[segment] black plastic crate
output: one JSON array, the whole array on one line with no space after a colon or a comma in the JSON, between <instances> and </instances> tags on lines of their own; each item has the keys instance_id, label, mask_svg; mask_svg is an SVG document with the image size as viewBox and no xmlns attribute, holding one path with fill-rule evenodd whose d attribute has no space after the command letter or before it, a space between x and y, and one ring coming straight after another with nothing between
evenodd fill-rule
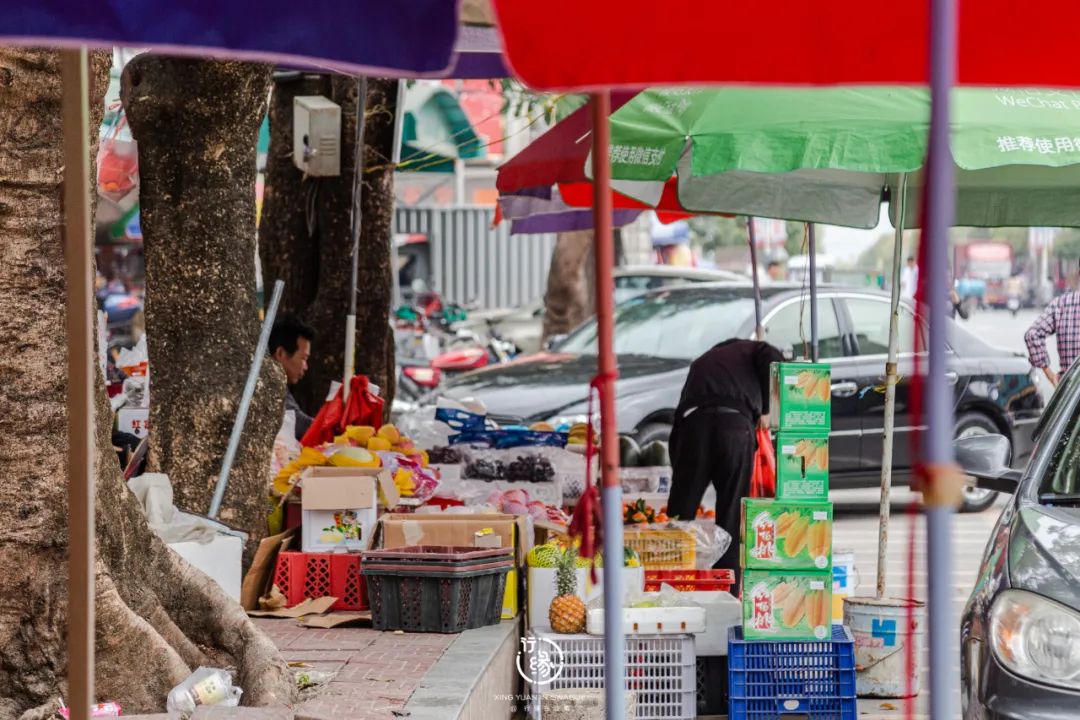
<instances>
[{"instance_id":1,"label":"black plastic crate","mask_svg":"<svg viewBox=\"0 0 1080 720\"><path fill-rule=\"evenodd\" d=\"M724 656L698 656L696 660L697 712L698 716L707 716L726 715L728 711L729 694L728 689L728 658Z\"/></svg>"},{"instance_id":2,"label":"black plastic crate","mask_svg":"<svg viewBox=\"0 0 1080 720\"><path fill-rule=\"evenodd\" d=\"M374 629L451 633L500 623L507 574L513 566L512 561L455 570L429 569L398 565L364 564L361 569L367 585Z\"/></svg>"},{"instance_id":3,"label":"black plastic crate","mask_svg":"<svg viewBox=\"0 0 1080 720\"><path fill-rule=\"evenodd\" d=\"M368 550L363 553L363 562L368 563L406 565L437 569L463 569L513 559L514 548L504 548L480 549L472 547L450 546L409 546L391 549Z\"/></svg>"}]
</instances>

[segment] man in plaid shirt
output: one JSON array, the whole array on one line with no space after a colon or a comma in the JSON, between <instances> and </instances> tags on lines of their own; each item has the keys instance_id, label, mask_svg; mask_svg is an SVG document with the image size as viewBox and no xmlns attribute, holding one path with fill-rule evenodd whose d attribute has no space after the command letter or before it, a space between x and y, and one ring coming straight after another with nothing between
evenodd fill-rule
<instances>
[{"instance_id":1,"label":"man in plaid shirt","mask_svg":"<svg viewBox=\"0 0 1080 720\"><path fill-rule=\"evenodd\" d=\"M1024 335L1031 363L1034 367L1041 369L1052 384L1057 385L1059 376L1051 367L1045 339L1051 334L1056 335L1061 374L1064 374L1080 355L1080 292L1072 290L1054 299L1044 310Z\"/></svg>"}]
</instances>

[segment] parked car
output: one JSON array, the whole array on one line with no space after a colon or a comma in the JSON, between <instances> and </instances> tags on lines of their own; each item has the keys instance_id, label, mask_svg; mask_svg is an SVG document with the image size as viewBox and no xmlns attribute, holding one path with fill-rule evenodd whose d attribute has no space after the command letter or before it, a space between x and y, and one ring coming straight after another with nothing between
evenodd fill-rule
<instances>
[{"instance_id":1,"label":"parked car","mask_svg":"<svg viewBox=\"0 0 1080 720\"><path fill-rule=\"evenodd\" d=\"M674 414L690 362L720 340L754 336L753 290L746 284L684 286L651 292L616 306L615 347L619 364L617 430L643 443L669 437ZM890 313L888 296L874 291L825 287L819 293L818 315L820 358L832 365L831 485L837 489L876 487L880 481L884 400L884 374ZM474 398L482 402L497 421L569 423L585 418L589 380L596 374L596 324L590 320L552 350L466 375L444 386L441 393L456 399ZM957 437L1000 433L1007 437L1018 462L1030 454L1031 432L1044 406L1031 367L1025 357L989 346L948 319L951 324L950 379L955 388ZM800 286L775 284L761 288L766 339L791 357L809 357L809 302ZM915 317L910 307L902 305L894 451L894 483L907 483L911 471L910 435L915 422L910 411L910 380L915 370L914 337ZM966 510L982 510L994 502L994 492L974 487L966 491Z\"/></svg>"},{"instance_id":2,"label":"parked car","mask_svg":"<svg viewBox=\"0 0 1080 720\"><path fill-rule=\"evenodd\" d=\"M962 615L960 640L963 717L973 720L994 719L1054 720L1080 716L1080 528L1080 370L1067 373L1035 431L1036 448L1024 470L1011 469L1009 439L994 435L957 441L957 460L982 488L1012 494L997 523L984 552L976 585Z\"/></svg>"},{"instance_id":3,"label":"parked car","mask_svg":"<svg viewBox=\"0 0 1080 720\"><path fill-rule=\"evenodd\" d=\"M642 265L616 268L614 272L615 300L620 302L641 293L662 288L694 283L721 282L747 283L748 277L731 271L659 265ZM521 353L535 353L541 349L545 305L542 298L518 309L489 311L472 314L473 322L488 322L503 339L514 343Z\"/></svg>"}]
</instances>

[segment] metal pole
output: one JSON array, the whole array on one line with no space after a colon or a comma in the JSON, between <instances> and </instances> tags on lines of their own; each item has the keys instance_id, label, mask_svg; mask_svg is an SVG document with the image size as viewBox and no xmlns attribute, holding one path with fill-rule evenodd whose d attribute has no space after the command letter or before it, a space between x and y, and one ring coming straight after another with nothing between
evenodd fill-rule
<instances>
[{"instance_id":1,"label":"metal pole","mask_svg":"<svg viewBox=\"0 0 1080 720\"><path fill-rule=\"evenodd\" d=\"M284 281L276 280L261 330L230 437L208 514L209 518L216 519L219 513L231 470L239 445L242 433L267 349L269 337L283 293Z\"/></svg>"},{"instance_id":2,"label":"metal pole","mask_svg":"<svg viewBox=\"0 0 1080 720\"><path fill-rule=\"evenodd\" d=\"M948 233L954 219L955 205L954 167L950 149L950 95L955 77L957 41L957 13L955 0L930 0L930 81L932 101L927 170L924 287L925 313L929 328L928 365L922 397L928 429L921 437L924 503L927 523L930 708L933 720L951 719L958 714L957 675L951 669L958 655L956 629L952 620L953 584L951 529L952 517L961 500L963 477L955 467L952 444L953 432L953 389L947 381L946 348L948 323L941 321L946 317L948 301Z\"/></svg>"},{"instance_id":3,"label":"metal pole","mask_svg":"<svg viewBox=\"0 0 1080 720\"><path fill-rule=\"evenodd\" d=\"M884 406L881 484L879 516L879 532L876 593L878 598L884 597L886 590L886 565L890 511L890 498L895 420L895 402L897 381L899 305L904 221L906 210L907 175L902 173L896 189L898 214L895 234L891 280L891 298L888 354L885 371L885 402Z\"/></svg>"},{"instance_id":4,"label":"metal pole","mask_svg":"<svg viewBox=\"0 0 1080 720\"><path fill-rule=\"evenodd\" d=\"M85 46L78 49L60 51L60 66L62 81L61 103L64 163L63 184L63 234L66 263L66 320L68 340L67 367L69 560L67 656L68 701L72 720L87 720L95 697L95 592L94 577L95 531L94 353L91 213L90 209L89 90L88 54Z\"/></svg>"},{"instance_id":5,"label":"metal pole","mask_svg":"<svg viewBox=\"0 0 1080 720\"><path fill-rule=\"evenodd\" d=\"M755 336L757 340L764 341L764 331L762 319L762 305L757 254L757 249L756 236L753 217L748 217L747 221L748 235L752 268L752 278L754 299L755 317Z\"/></svg>"},{"instance_id":6,"label":"metal pole","mask_svg":"<svg viewBox=\"0 0 1080 720\"><path fill-rule=\"evenodd\" d=\"M365 115L367 91L367 77L361 76L358 80L357 86L354 176L353 183L351 224L352 246L351 262L352 266L349 305L349 313L346 318L342 399L347 400L350 388L350 382L355 372L356 319L357 301L359 250L362 221L362 184L364 169L364 138L366 122ZM396 273L396 268L391 271Z\"/></svg>"},{"instance_id":7,"label":"metal pole","mask_svg":"<svg viewBox=\"0 0 1080 720\"><path fill-rule=\"evenodd\" d=\"M816 247L815 227L812 222L807 225L808 230L809 276L810 298L811 338L811 360L815 363L819 361L818 309L817 272Z\"/></svg>"},{"instance_id":8,"label":"metal pole","mask_svg":"<svg viewBox=\"0 0 1080 720\"><path fill-rule=\"evenodd\" d=\"M600 392L603 534L604 558L621 558L623 551L623 532L621 486L618 469L618 440L615 410L615 378L617 366L614 350L613 306L614 286L613 276L614 254L612 221L611 172L609 152L610 136L610 93L604 92L592 95L594 214L595 283L599 373L601 379ZM624 639L621 608L623 601L622 562L610 561L604 563L604 605L610 610L605 613L605 689L606 715L609 720L621 720L625 706Z\"/></svg>"}]
</instances>

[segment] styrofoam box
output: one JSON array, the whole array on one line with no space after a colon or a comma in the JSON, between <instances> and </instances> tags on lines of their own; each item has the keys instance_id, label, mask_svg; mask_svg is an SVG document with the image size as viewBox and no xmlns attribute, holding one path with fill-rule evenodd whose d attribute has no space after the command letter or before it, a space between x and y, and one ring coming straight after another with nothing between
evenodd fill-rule
<instances>
[{"instance_id":1,"label":"styrofoam box","mask_svg":"<svg viewBox=\"0 0 1080 720\"><path fill-rule=\"evenodd\" d=\"M696 659L693 635L634 635L625 638L625 678L627 686L636 693L636 720L694 720L697 716L697 692ZM530 652L529 669L545 666L558 673L543 683L531 682L532 701L530 711L534 720L542 720L540 709L542 694L555 689L603 688L605 676L605 641L603 637L588 635L562 635L553 633L547 628L536 628L529 633L534 642L526 645Z\"/></svg>"},{"instance_id":2,"label":"styrofoam box","mask_svg":"<svg viewBox=\"0 0 1080 720\"><path fill-rule=\"evenodd\" d=\"M192 541L179 542L167 544L170 548L217 583L230 597L239 602L241 587L241 572L243 543L239 537L218 533L211 542L204 544Z\"/></svg>"},{"instance_id":3,"label":"styrofoam box","mask_svg":"<svg viewBox=\"0 0 1080 720\"><path fill-rule=\"evenodd\" d=\"M695 634L695 647L697 656L701 657L724 656L728 655L727 640L729 627L742 625L742 606L739 600L730 593L721 591L694 591L682 593L684 596L703 607L705 611L705 627L702 632Z\"/></svg>"},{"instance_id":4,"label":"styrofoam box","mask_svg":"<svg viewBox=\"0 0 1080 720\"><path fill-rule=\"evenodd\" d=\"M527 575L528 626L533 627L549 627L549 609L552 601L556 595L556 569L529 567ZM589 568L578 568L576 572L577 578L577 594L587 603L603 594L602 569L598 569L598 578L596 583L591 582ZM624 567L622 573L625 594L642 593L644 586L644 567L631 568Z\"/></svg>"},{"instance_id":5,"label":"styrofoam box","mask_svg":"<svg viewBox=\"0 0 1080 720\"><path fill-rule=\"evenodd\" d=\"M697 606L689 607L667 607L623 608L623 625L625 634L669 635L673 634L700 633L704 632L706 627L706 611L704 607ZM591 635L604 635L605 608L589 609L587 620L587 633Z\"/></svg>"}]
</instances>

